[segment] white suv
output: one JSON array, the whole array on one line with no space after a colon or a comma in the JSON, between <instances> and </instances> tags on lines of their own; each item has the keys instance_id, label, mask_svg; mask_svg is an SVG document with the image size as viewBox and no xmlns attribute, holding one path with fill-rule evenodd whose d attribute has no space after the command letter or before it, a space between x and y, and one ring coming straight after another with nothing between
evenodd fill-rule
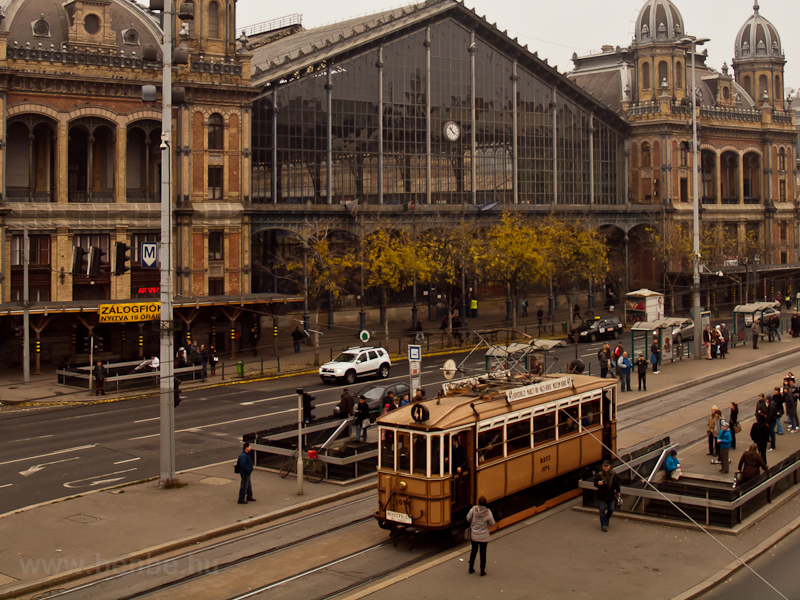
<instances>
[{"instance_id":1,"label":"white suv","mask_svg":"<svg viewBox=\"0 0 800 600\"><path fill-rule=\"evenodd\" d=\"M381 378L388 378L391 362L387 351L379 347L354 347L344 351L332 361L322 365L319 370L319 374L323 382L342 380L349 385L355 383L356 378L375 373Z\"/></svg>"}]
</instances>

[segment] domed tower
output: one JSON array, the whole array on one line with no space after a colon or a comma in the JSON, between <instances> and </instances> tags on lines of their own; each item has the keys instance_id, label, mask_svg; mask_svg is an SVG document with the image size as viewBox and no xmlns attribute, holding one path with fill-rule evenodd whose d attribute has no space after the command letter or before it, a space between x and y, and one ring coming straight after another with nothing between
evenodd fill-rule
<instances>
[{"instance_id":1,"label":"domed tower","mask_svg":"<svg viewBox=\"0 0 800 600\"><path fill-rule=\"evenodd\" d=\"M786 62L778 32L772 23L760 15L757 0L753 8L754 12L737 33L735 44L735 55L732 63L736 80L759 106L766 102L773 107L782 108L784 66Z\"/></svg>"},{"instance_id":2,"label":"domed tower","mask_svg":"<svg viewBox=\"0 0 800 600\"><path fill-rule=\"evenodd\" d=\"M637 18L632 48L635 52L636 76L636 99L643 101L654 100L665 93L678 100L685 96L685 49L677 48L677 44L684 36L684 27L682 15L671 0L648 0L641 9Z\"/></svg>"}]
</instances>

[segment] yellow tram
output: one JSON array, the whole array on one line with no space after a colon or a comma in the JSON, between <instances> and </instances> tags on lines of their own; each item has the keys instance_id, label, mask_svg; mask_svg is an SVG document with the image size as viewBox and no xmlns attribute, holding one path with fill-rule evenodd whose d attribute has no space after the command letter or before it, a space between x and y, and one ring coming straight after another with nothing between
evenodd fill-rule
<instances>
[{"instance_id":1,"label":"yellow tram","mask_svg":"<svg viewBox=\"0 0 800 600\"><path fill-rule=\"evenodd\" d=\"M399 408L379 418L379 507L375 516L380 526L395 532L405 530L439 530L464 521L467 510L483 495L489 502L499 526L507 525L579 494L577 483L582 470L610 458L616 447L616 381L583 375L550 375L535 377L506 373L499 376L476 377L447 382L437 398ZM454 461L465 462L467 466L457 475ZM466 451L454 450L455 437Z\"/></svg>"}]
</instances>

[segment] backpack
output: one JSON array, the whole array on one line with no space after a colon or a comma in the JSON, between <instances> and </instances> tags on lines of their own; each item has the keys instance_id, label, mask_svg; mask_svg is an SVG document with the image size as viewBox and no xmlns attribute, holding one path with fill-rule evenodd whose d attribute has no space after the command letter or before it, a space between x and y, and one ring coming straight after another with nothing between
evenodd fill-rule
<instances>
[{"instance_id":1,"label":"backpack","mask_svg":"<svg viewBox=\"0 0 800 600\"><path fill-rule=\"evenodd\" d=\"M622 352L619 346L617 346L614 350L613 352L614 358L619 359L622 353Z\"/></svg>"}]
</instances>

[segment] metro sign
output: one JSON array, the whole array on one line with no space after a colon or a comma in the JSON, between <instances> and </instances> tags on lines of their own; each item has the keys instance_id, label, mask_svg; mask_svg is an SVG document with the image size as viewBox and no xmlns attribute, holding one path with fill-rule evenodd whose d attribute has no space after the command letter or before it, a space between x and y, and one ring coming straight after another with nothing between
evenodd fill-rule
<instances>
[{"instance_id":1,"label":"metro sign","mask_svg":"<svg viewBox=\"0 0 800 600\"><path fill-rule=\"evenodd\" d=\"M141 267L153 269L157 268L157 244L152 242L143 242L141 248L142 255L141 258Z\"/></svg>"}]
</instances>

